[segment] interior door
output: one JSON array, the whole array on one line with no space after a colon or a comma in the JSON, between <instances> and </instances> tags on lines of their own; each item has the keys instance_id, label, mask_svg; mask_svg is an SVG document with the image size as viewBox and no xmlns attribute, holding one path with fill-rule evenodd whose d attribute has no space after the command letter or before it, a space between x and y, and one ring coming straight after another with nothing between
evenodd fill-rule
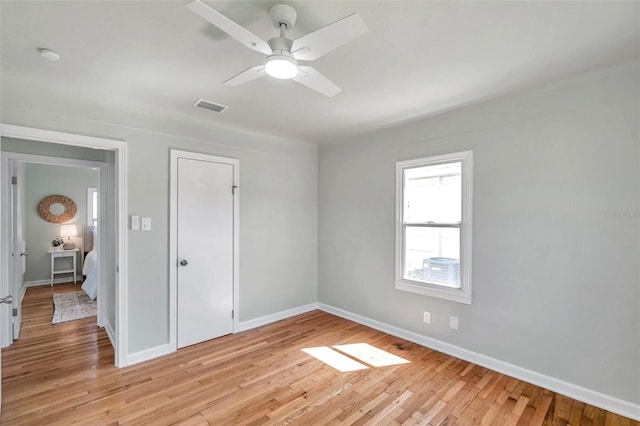
<instances>
[{"instance_id":1,"label":"interior door","mask_svg":"<svg viewBox=\"0 0 640 426\"><path fill-rule=\"evenodd\" d=\"M1 298L0 299L0 306L5 306L4 304L10 305L12 303L12 299L13 299L11 295L8 295ZM2 408L1 400L2 392L1 388L1 384L2 380L0 380L0 413L1 411L1 406ZM0 352L0 378L1 376L1 364L2 366L1 357L1 349ZM4 316L1 317L4 318Z\"/></svg>"},{"instance_id":2,"label":"interior door","mask_svg":"<svg viewBox=\"0 0 640 426\"><path fill-rule=\"evenodd\" d=\"M0 299L0 306L7 306L10 310L10 308L13 298L10 294L1 298ZM1 401L2 392L1 387L1 383L2 381L0 379L0 413L1 411L1 406L2 408ZM2 366L1 357L1 350L0 353L0 378L1 376L1 364ZM2 318L6 317L3 314Z\"/></svg>"},{"instance_id":3,"label":"interior door","mask_svg":"<svg viewBox=\"0 0 640 426\"><path fill-rule=\"evenodd\" d=\"M26 289L24 285L24 275L26 268L26 257L28 253L26 249L25 232L25 221L24 214L25 198L24 183L25 175L25 163L16 161L12 161L12 176L16 178L12 183L11 199L12 245L12 267L11 276L13 300L12 308L13 312L13 339L15 340L19 338L21 326L21 306L22 298Z\"/></svg>"},{"instance_id":4,"label":"interior door","mask_svg":"<svg viewBox=\"0 0 640 426\"><path fill-rule=\"evenodd\" d=\"M233 332L233 273L234 257L233 234L234 224L233 165L215 162L183 158L178 158L177 173L177 263L177 346L180 348L228 334Z\"/></svg>"}]
</instances>

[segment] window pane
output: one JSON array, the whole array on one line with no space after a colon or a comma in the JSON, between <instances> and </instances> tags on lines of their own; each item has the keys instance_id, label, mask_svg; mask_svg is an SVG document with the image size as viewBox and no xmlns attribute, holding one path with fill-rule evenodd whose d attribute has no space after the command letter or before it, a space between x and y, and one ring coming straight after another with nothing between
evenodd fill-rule
<instances>
[{"instance_id":1,"label":"window pane","mask_svg":"<svg viewBox=\"0 0 640 426\"><path fill-rule=\"evenodd\" d=\"M456 223L461 221L462 208L461 203L461 161L444 164L404 169L404 194L403 217L404 223Z\"/></svg>"},{"instance_id":2,"label":"window pane","mask_svg":"<svg viewBox=\"0 0 640 426\"><path fill-rule=\"evenodd\" d=\"M416 227L406 226L405 234L404 278L416 281L433 283L458 288L460 287L460 228L454 228Z\"/></svg>"},{"instance_id":3,"label":"window pane","mask_svg":"<svg viewBox=\"0 0 640 426\"><path fill-rule=\"evenodd\" d=\"M95 190L92 194L92 217L94 220L94 222L97 218L98 210L98 194Z\"/></svg>"}]
</instances>

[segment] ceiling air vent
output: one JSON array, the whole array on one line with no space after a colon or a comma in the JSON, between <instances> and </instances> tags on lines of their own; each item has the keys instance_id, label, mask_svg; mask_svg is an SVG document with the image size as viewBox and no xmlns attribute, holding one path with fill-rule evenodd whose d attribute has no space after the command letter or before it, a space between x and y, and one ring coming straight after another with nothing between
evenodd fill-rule
<instances>
[{"instance_id":1,"label":"ceiling air vent","mask_svg":"<svg viewBox=\"0 0 640 426\"><path fill-rule=\"evenodd\" d=\"M227 106L202 99L200 99L194 103L194 106L210 110L216 112L221 113L228 109L228 106Z\"/></svg>"}]
</instances>

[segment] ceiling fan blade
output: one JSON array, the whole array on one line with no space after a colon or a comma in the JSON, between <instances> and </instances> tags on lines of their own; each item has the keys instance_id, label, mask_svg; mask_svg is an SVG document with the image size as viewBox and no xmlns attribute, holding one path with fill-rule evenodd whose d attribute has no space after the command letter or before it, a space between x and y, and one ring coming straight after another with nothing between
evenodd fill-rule
<instances>
[{"instance_id":1,"label":"ceiling fan blade","mask_svg":"<svg viewBox=\"0 0 640 426\"><path fill-rule=\"evenodd\" d=\"M332 97L341 92L341 89L319 72L312 67L308 66L299 66L299 72L297 76L293 78L293 80L318 92L328 97Z\"/></svg>"},{"instance_id":2,"label":"ceiling fan blade","mask_svg":"<svg viewBox=\"0 0 640 426\"><path fill-rule=\"evenodd\" d=\"M258 37L243 27L231 20L214 9L206 5L199 0L195 0L185 6L247 47L255 51L268 55L272 54L272 50L267 42Z\"/></svg>"},{"instance_id":3,"label":"ceiling fan blade","mask_svg":"<svg viewBox=\"0 0 640 426\"><path fill-rule=\"evenodd\" d=\"M264 76L266 75L264 64L259 66L252 67L229 79L223 82L223 84L234 86L237 86L248 82Z\"/></svg>"},{"instance_id":4,"label":"ceiling fan blade","mask_svg":"<svg viewBox=\"0 0 640 426\"><path fill-rule=\"evenodd\" d=\"M293 41L291 52L295 59L300 60L312 61L337 48L360 36L369 30L357 12L348 16L297 39Z\"/></svg>"}]
</instances>

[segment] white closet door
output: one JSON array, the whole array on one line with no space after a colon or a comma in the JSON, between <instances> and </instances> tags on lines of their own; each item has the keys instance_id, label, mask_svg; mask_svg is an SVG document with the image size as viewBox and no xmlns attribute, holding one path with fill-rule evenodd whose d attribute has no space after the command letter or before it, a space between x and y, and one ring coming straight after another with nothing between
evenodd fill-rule
<instances>
[{"instance_id":1,"label":"white closet door","mask_svg":"<svg viewBox=\"0 0 640 426\"><path fill-rule=\"evenodd\" d=\"M233 237L234 221L233 178L234 174L233 165L207 161L178 158L177 219L178 234L177 243L178 266L177 283L177 346L180 348L228 334L233 332L233 274L234 256Z\"/></svg>"}]
</instances>

